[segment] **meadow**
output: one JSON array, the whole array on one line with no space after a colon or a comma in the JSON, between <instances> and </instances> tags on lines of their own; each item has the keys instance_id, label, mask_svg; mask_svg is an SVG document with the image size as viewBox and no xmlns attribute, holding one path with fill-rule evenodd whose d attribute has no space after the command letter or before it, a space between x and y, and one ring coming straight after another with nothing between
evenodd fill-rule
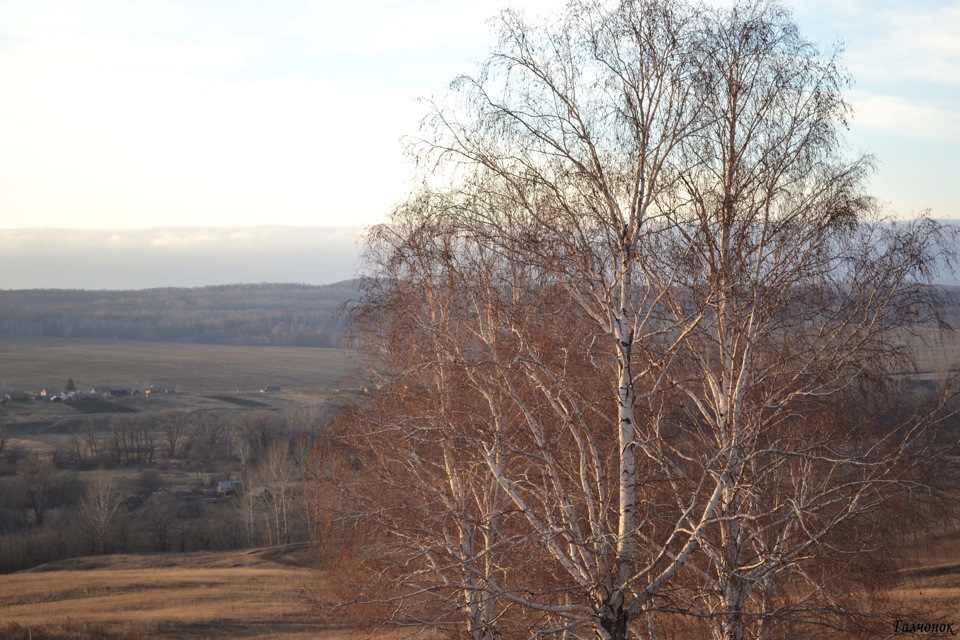
<instances>
[{"instance_id":1,"label":"meadow","mask_svg":"<svg viewBox=\"0 0 960 640\"><path fill-rule=\"evenodd\" d=\"M322 620L310 607L308 593L324 595L331 588L327 572L314 568L304 544L287 547L214 553L119 555L88 557L55 562L24 572L0 577L0 636L11 637L92 640L113 633L118 640L137 639L149 640L242 638L248 640L344 640L361 637L382 640L404 637L401 633L363 630L347 622ZM943 530L919 546L906 545L916 553L916 564L902 573L891 595L909 608L917 606L936 610L948 619L960 604L960 566L956 562L958 529Z\"/></svg>"},{"instance_id":2,"label":"meadow","mask_svg":"<svg viewBox=\"0 0 960 640\"><path fill-rule=\"evenodd\" d=\"M123 341L106 341L53 338L17 338L1 337L0 345L0 385L32 392L47 386L63 387L71 377L79 390L87 390L96 386L112 386L143 390L151 385L175 388L179 391L209 392L216 391L255 391L267 385L279 386L283 389L315 392L334 389L344 384L344 376L351 374L349 353L343 350L298 347L241 346Z\"/></svg>"},{"instance_id":3,"label":"meadow","mask_svg":"<svg viewBox=\"0 0 960 640\"><path fill-rule=\"evenodd\" d=\"M344 640L357 637L356 631L321 621L312 611L304 594L327 589L325 574L310 566L305 544L290 547L218 553L100 556L60 561L22 573L0 577L0 635L7 637L19 628L40 638L43 630L70 629L91 640L101 633L148 640L236 638L251 640ZM388 638L394 636L373 634L364 637Z\"/></svg>"}]
</instances>

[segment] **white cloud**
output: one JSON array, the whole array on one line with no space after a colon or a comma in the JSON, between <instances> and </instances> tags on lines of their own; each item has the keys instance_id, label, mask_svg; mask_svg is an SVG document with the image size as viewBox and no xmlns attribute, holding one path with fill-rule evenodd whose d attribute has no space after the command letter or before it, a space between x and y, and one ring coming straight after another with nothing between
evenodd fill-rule
<instances>
[{"instance_id":1,"label":"white cloud","mask_svg":"<svg viewBox=\"0 0 960 640\"><path fill-rule=\"evenodd\" d=\"M0 13L0 226L115 227L366 224L382 220L408 189L411 171L402 152L400 137L416 133L425 108L415 97L441 94L455 74L472 72L494 40L487 20L504 4L519 5L530 17L556 15L566 0L463 0L388 0L207 3L170 0L90 0L81 4L68 0L1 0ZM795 0L802 33L827 42L838 36L850 44L845 59L861 82L852 99L858 113L853 127L885 135L889 132L957 143L957 86L960 81L960 40L951 33L960 22L960 1L918 0L908 5L891 0Z\"/></svg>"},{"instance_id":2,"label":"white cloud","mask_svg":"<svg viewBox=\"0 0 960 640\"><path fill-rule=\"evenodd\" d=\"M447 0L355 0L351 2L305 4L300 12L288 16L286 29L304 40L304 52L316 55L345 56L413 55L455 49L471 49L479 59L495 37L489 22L506 6L520 9L533 19L560 13L567 0L504 0L497 2L474 0L451 2Z\"/></svg>"},{"instance_id":3,"label":"white cloud","mask_svg":"<svg viewBox=\"0 0 960 640\"><path fill-rule=\"evenodd\" d=\"M926 11L916 11L914 7L899 6L878 11L874 14L866 13L863 18L872 26L871 32L863 34L862 40L849 56L851 68L857 76L865 80L880 82L904 82L913 83L919 80L934 85L960 87L960 41L956 33L960 20L960 2Z\"/></svg>"},{"instance_id":4,"label":"white cloud","mask_svg":"<svg viewBox=\"0 0 960 640\"><path fill-rule=\"evenodd\" d=\"M874 94L855 91L848 95L855 109L854 127L867 126L900 135L913 136L946 142L960 142L960 111L944 109L894 96Z\"/></svg>"},{"instance_id":5,"label":"white cloud","mask_svg":"<svg viewBox=\"0 0 960 640\"><path fill-rule=\"evenodd\" d=\"M92 0L81 5L73 2L46 1L42 4L20 0L8 0L0 5L0 34L20 43L17 49L18 67L28 66L31 72L54 71L64 73L93 68L200 74L201 73L234 71L254 54L262 40L253 34L230 32L218 26L199 22L186 5L160 0L135 0L119 3L108 0Z\"/></svg>"},{"instance_id":6,"label":"white cloud","mask_svg":"<svg viewBox=\"0 0 960 640\"><path fill-rule=\"evenodd\" d=\"M227 80L200 82L196 79L100 70L77 74L47 75L41 79L0 73L0 83L31 98L0 105L0 140L20 153L0 157L0 170L19 179L1 187L20 204L10 203L8 224L35 225L32 208L62 196L70 196L76 222L88 220L110 204L95 194L110 194L123 219L133 226L165 224L300 224L332 214L364 224L383 217L401 194L408 170L402 161L401 135L414 129L423 107L401 91L368 87L339 87L315 80ZM100 226L119 226L122 221L106 218Z\"/></svg>"},{"instance_id":7,"label":"white cloud","mask_svg":"<svg viewBox=\"0 0 960 640\"><path fill-rule=\"evenodd\" d=\"M0 287L8 289L41 288L130 289L167 286L197 286L246 282L291 282L325 284L355 277L358 264L357 228L329 228L250 227L246 228L176 228L132 230L42 229L0 230Z\"/></svg>"}]
</instances>

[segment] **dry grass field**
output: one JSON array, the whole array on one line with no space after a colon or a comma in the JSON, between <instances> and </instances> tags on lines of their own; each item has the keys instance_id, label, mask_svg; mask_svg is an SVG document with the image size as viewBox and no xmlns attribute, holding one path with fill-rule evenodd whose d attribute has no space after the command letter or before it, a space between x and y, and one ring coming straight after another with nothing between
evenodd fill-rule
<instances>
[{"instance_id":1,"label":"dry grass field","mask_svg":"<svg viewBox=\"0 0 960 640\"><path fill-rule=\"evenodd\" d=\"M305 566L306 552L300 544L291 547L215 553L97 556L60 561L16 574L0 576L0 634L18 624L23 638L42 637L43 630L84 629L86 634L48 636L91 640L103 633L116 633L118 638L150 640L210 640L231 638L249 640L346 640L355 638L394 639L404 637L403 633L373 633L325 622L313 613L304 595L304 588L323 594L326 588L324 572ZM917 607L948 621L960 608L960 530L942 530L918 556L918 565L904 572L900 586L890 595L908 608Z\"/></svg>"},{"instance_id":2,"label":"dry grass field","mask_svg":"<svg viewBox=\"0 0 960 640\"><path fill-rule=\"evenodd\" d=\"M888 591L890 604L903 612L922 612L910 618L915 622L952 622L955 630L960 628L960 523L954 519L939 523L933 530L916 537L904 538L897 549L890 550L899 557L902 567L895 576L895 586ZM891 631L895 618L903 619L911 614L890 616ZM942 637L950 634L932 634L928 637Z\"/></svg>"},{"instance_id":3,"label":"dry grass field","mask_svg":"<svg viewBox=\"0 0 960 640\"><path fill-rule=\"evenodd\" d=\"M305 552L301 547L216 553L99 556L62 561L17 574L0 576L0 626L14 624L38 630L62 624L88 625L149 640L240 638L248 640L344 640L369 635L323 623L312 613L303 593L304 587L322 592L323 572L304 566Z\"/></svg>"},{"instance_id":4,"label":"dry grass field","mask_svg":"<svg viewBox=\"0 0 960 640\"><path fill-rule=\"evenodd\" d=\"M53 338L0 338L0 384L32 392L46 386L63 387L70 376L80 390L87 390L94 386L112 386L144 389L150 385L175 387L179 390L203 392L256 390L268 385L275 385L287 390L320 391L342 386L344 376L350 372L350 357L344 350L294 347L235 346L146 342L73 340Z\"/></svg>"}]
</instances>

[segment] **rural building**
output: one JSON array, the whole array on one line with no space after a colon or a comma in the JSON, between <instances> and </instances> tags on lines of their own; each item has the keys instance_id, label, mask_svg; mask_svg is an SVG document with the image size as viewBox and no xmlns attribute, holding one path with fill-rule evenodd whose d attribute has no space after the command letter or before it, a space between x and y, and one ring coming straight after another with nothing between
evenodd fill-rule
<instances>
[{"instance_id":1,"label":"rural building","mask_svg":"<svg viewBox=\"0 0 960 640\"><path fill-rule=\"evenodd\" d=\"M229 495L237 493L242 487L242 481L221 481L217 483L216 493L220 495Z\"/></svg>"},{"instance_id":2,"label":"rural building","mask_svg":"<svg viewBox=\"0 0 960 640\"><path fill-rule=\"evenodd\" d=\"M4 388L0 394L0 401L7 402L26 402L30 400L30 395L23 391L10 388Z\"/></svg>"},{"instance_id":3,"label":"rural building","mask_svg":"<svg viewBox=\"0 0 960 640\"><path fill-rule=\"evenodd\" d=\"M144 392L145 395L150 396L160 394L171 394L175 393L175 387L159 387L151 385Z\"/></svg>"}]
</instances>

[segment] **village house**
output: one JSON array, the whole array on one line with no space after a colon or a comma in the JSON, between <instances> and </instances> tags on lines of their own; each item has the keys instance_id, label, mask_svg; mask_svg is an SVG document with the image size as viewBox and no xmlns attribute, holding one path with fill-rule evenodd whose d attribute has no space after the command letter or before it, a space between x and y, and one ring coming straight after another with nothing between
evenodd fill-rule
<instances>
[{"instance_id":1,"label":"village house","mask_svg":"<svg viewBox=\"0 0 960 640\"><path fill-rule=\"evenodd\" d=\"M216 491L220 495L231 495L237 493L242 487L243 483L240 481L218 481Z\"/></svg>"}]
</instances>

